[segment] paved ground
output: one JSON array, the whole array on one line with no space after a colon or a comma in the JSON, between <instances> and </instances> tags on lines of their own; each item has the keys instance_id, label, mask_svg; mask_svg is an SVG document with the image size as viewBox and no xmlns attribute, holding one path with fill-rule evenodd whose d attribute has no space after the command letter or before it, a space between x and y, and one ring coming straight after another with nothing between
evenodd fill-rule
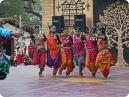
<instances>
[{"instance_id":1,"label":"paved ground","mask_svg":"<svg viewBox=\"0 0 129 97\"><path fill-rule=\"evenodd\" d=\"M71 77L67 78L63 75L61 76L57 75L56 79L52 77L52 69L51 69L47 67L45 69L44 76L46 76L42 78L38 78L38 67L36 66L19 66L17 67L11 67L10 73L6 79L2 81L0 81L0 94L4 97L126 97L129 93L129 67L115 67L115 66L111 68L111 71L109 76L109 80L103 80L101 79L102 75L99 70L97 73L97 78L91 78L90 72L86 69L84 71L84 78L78 78L78 72L77 67L75 68L73 73L71 73Z\"/></svg>"}]
</instances>

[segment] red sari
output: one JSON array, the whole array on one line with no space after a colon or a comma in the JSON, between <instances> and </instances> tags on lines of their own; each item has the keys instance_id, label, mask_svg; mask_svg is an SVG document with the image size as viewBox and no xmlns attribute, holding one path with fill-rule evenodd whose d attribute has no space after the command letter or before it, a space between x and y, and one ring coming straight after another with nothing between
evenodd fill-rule
<instances>
[{"instance_id":1,"label":"red sari","mask_svg":"<svg viewBox=\"0 0 129 97\"><path fill-rule=\"evenodd\" d=\"M30 52L30 56L32 56L33 57L31 62L29 63L35 65L39 65L39 68L43 68L44 69L46 62L46 51L44 43L45 41L44 42L45 35L43 38L42 34L38 34L34 36L36 37L34 38L35 40L35 44L33 47L32 45L29 47L30 49L29 48ZM34 50L33 54L32 52L31 54L32 50Z\"/></svg>"},{"instance_id":2,"label":"red sari","mask_svg":"<svg viewBox=\"0 0 129 97\"><path fill-rule=\"evenodd\" d=\"M61 57L62 63L60 69L62 70L67 68L66 73L66 75L70 75L70 72L72 72L75 66L74 67L73 58L73 51L72 47L73 41L72 42L69 38L71 37L69 36L65 37L61 37L60 39L62 43L63 41L63 49L61 53Z\"/></svg>"},{"instance_id":3,"label":"red sari","mask_svg":"<svg viewBox=\"0 0 129 97\"><path fill-rule=\"evenodd\" d=\"M20 49L19 47L18 53L16 57L17 61L17 65L21 65L19 64L24 63L24 61L23 57L27 56L24 54L24 50L23 49L25 48ZM22 54L19 53L22 52ZM21 50L23 51L20 51Z\"/></svg>"},{"instance_id":4,"label":"red sari","mask_svg":"<svg viewBox=\"0 0 129 97\"><path fill-rule=\"evenodd\" d=\"M106 40L102 39L103 40L98 41L98 47L99 53L97 54L96 61L96 67L99 68L105 78L106 77L109 75L110 67L113 66L115 61L114 58L113 54L109 51L108 46L108 42Z\"/></svg>"}]
</instances>

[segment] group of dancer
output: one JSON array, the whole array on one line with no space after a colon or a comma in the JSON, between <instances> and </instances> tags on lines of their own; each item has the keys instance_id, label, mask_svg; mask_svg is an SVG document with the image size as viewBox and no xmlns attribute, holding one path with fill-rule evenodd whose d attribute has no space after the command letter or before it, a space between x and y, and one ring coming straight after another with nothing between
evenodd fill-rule
<instances>
[{"instance_id":1,"label":"group of dancer","mask_svg":"<svg viewBox=\"0 0 129 97\"><path fill-rule=\"evenodd\" d=\"M31 38L31 42L29 46L28 47L28 55L24 55L22 58L26 63L34 65L39 65L40 70L39 73L39 77L43 77L43 73L45 66L46 65L50 67L51 69L53 66L53 76L56 77L57 71L61 76L62 72L62 71L66 69L66 76L68 77L75 67L75 63L78 66L79 76L83 77L83 70L86 66L92 74L92 77L95 77L97 71L99 68L105 78L109 77L108 76L110 71L110 67L114 65L114 58L111 52L109 51L108 46L108 40L109 40L105 32L106 29L103 27L98 27L97 30L94 26L89 29L89 35L87 36L82 35L80 26L75 28L75 32L73 36L68 35L68 29L66 28L62 29L62 34L61 38L56 32L56 28L54 25L50 25L52 26L49 26L49 32L48 34L44 34L40 33L39 28L38 26L35 26L34 30L35 34L30 34L30 36L22 37L20 41L22 41L22 39ZM4 79L9 72L10 64L10 56L6 55L1 45L0 47L0 79ZM19 34L13 33L13 32L9 30L5 30L1 25L0 28L0 42L2 46L2 39L4 37L9 37L14 36L19 39ZM23 42L22 44L21 42L20 47L22 49ZM60 45L63 45L62 50L60 46ZM45 42L47 45L46 49L45 47Z\"/></svg>"},{"instance_id":2,"label":"group of dancer","mask_svg":"<svg viewBox=\"0 0 129 97\"><path fill-rule=\"evenodd\" d=\"M105 28L103 27L99 27L96 29L95 27L91 27L89 31L89 34L86 38L81 32L81 28L76 26L75 33L73 36L68 35L68 29L66 28L62 29L62 34L63 34L60 38L59 36L56 32L56 28L54 25L50 25L52 26L49 26L49 34L45 34L39 33L39 29L37 25L35 28L35 33L30 35L31 36L24 37L25 39L27 38L31 38L31 42L29 46L28 45L29 54L22 59L24 59L30 64L36 65L38 64L40 69L39 73L39 77L43 77L43 73L45 66L46 65L50 67L51 69L53 66L53 76L55 77L57 73L57 72L61 75L63 70L67 69L66 70L66 77L67 75L68 77L75 67L75 63L78 66L79 76L83 77L83 70L86 66L89 69L92 74L92 77L95 77L96 73L98 69L99 68L105 78L107 78L109 74L111 65L114 65L114 58L111 52L109 51L108 46L108 38L105 32ZM47 50L45 47L45 41L47 44ZM61 50L60 45L63 45L63 47ZM75 59L74 57L75 54Z\"/></svg>"}]
</instances>

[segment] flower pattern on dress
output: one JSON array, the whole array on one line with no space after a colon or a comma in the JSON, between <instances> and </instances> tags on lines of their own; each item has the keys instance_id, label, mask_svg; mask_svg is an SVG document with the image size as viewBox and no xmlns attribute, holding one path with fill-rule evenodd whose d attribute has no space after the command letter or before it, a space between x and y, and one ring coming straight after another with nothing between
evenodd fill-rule
<instances>
[{"instance_id":1,"label":"flower pattern on dress","mask_svg":"<svg viewBox=\"0 0 129 97\"><path fill-rule=\"evenodd\" d=\"M86 39L86 46L88 50L88 61L89 63L94 62L96 61L97 51L97 41L96 40L92 40L91 37L92 36L87 36Z\"/></svg>"},{"instance_id":2,"label":"flower pattern on dress","mask_svg":"<svg viewBox=\"0 0 129 97\"><path fill-rule=\"evenodd\" d=\"M61 39L64 43L65 45L63 46L67 46L63 48L65 52L66 58L69 59L73 58L73 50L71 46L72 45L72 41L67 37L61 37Z\"/></svg>"},{"instance_id":3,"label":"flower pattern on dress","mask_svg":"<svg viewBox=\"0 0 129 97\"><path fill-rule=\"evenodd\" d=\"M76 37L76 35L74 35L73 38L74 42L73 40L74 47L76 51L76 54L78 55L76 55L78 58L83 55L86 51L84 43L81 39Z\"/></svg>"}]
</instances>

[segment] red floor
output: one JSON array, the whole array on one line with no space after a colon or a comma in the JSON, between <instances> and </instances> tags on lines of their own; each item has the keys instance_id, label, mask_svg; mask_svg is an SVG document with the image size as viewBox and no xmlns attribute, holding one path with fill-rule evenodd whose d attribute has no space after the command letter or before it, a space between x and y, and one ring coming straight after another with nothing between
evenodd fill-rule
<instances>
[{"instance_id":1,"label":"red floor","mask_svg":"<svg viewBox=\"0 0 129 97\"><path fill-rule=\"evenodd\" d=\"M65 73L61 76L57 74L57 77L55 78L52 77L52 69L51 69L47 67L45 68L44 75L46 77L40 78L38 76L38 67L36 66L20 66L16 67L11 67L10 72L6 80L0 81L0 94L4 97L126 97L129 93L129 67L115 67L115 66L111 68L111 71L109 76L109 80L104 82L104 81L99 79L99 81L97 81L97 78L101 78L102 76L101 72L98 70L97 74L96 79L90 79L91 75L89 71L86 69L84 69L84 78L82 78L83 82L80 80L81 78L78 80L78 71L77 67L75 68L73 73L71 73L71 77L67 78L65 77ZM72 79L72 81L68 81L71 79ZM89 82L92 81L94 82Z\"/></svg>"}]
</instances>

